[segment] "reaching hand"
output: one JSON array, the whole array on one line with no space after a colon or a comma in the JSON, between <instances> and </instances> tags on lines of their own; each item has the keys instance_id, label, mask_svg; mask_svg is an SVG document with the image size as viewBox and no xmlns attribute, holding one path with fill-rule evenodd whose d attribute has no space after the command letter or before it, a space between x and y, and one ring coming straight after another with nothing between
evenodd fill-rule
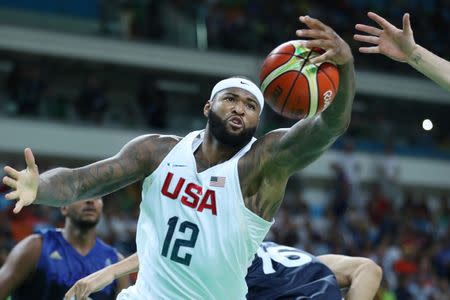
<instances>
[{"instance_id":1,"label":"reaching hand","mask_svg":"<svg viewBox=\"0 0 450 300\"><path fill-rule=\"evenodd\" d=\"M323 49L325 52L321 55L312 59L311 58L311 63L315 64L327 61L331 61L338 65L342 65L353 60L351 50L347 43L331 28L318 20L307 16L302 16L298 19L303 23L308 26L309 29L296 30L296 35L299 37L311 38L311 40L306 40L302 42L302 45L310 49L316 47Z\"/></svg>"},{"instance_id":2,"label":"reaching hand","mask_svg":"<svg viewBox=\"0 0 450 300\"><path fill-rule=\"evenodd\" d=\"M413 35L410 23L410 18L408 13L405 13L403 17L403 29L401 30L396 27L380 16L372 12L368 12L368 17L377 23L381 28L381 29L374 27L361 24L357 24L355 28L360 31L370 34L371 35L365 35L355 34L354 39L358 41L370 43L376 45L371 47L360 47L359 50L362 53L381 53L397 61L403 62L407 62L416 46Z\"/></svg>"},{"instance_id":3,"label":"reaching hand","mask_svg":"<svg viewBox=\"0 0 450 300\"><path fill-rule=\"evenodd\" d=\"M7 175L3 179L3 183L14 190L4 196L9 200L13 200L18 199L14 209L14 213L20 212L23 207L32 204L36 197L37 192L39 184L39 172L31 149L26 148L24 152L27 168L21 171L20 172L11 167L7 166L4 169Z\"/></svg>"},{"instance_id":4,"label":"reaching hand","mask_svg":"<svg viewBox=\"0 0 450 300\"><path fill-rule=\"evenodd\" d=\"M73 285L65 295L64 300L71 300L73 299L80 300L91 299L87 297L93 293L100 290L106 286L114 281L114 275L109 272L105 272L103 269L91 274L90 275L79 280Z\"/></svg>"}]
</instances>

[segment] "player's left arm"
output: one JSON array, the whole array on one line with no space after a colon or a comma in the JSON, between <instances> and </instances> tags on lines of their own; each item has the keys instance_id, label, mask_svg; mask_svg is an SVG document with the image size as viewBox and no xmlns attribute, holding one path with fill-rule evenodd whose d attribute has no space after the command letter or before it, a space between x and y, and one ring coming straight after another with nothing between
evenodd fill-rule
<instances>
[{"instance_id":1,"label":"player's left arm","mask_svg":"<svg viewBox=\"0 0 450 300\"><path fill-rule=\"evenodd\" d=\"M130 280L129 276L125 276L124 274L116 274L115 279L117 280L117 284L115 294L115 299L119 293L124 289L128 288L130 285ZM120 253L117 253L118 257L118 263L119 263L124 260L124 256ZM124 275L122 276L116 276L118 275ZM137 254L136 257L137 259ZM126 274L127 275L130 273Z\"/></svg>"},{"instance_id":2,"label":"player's left arm","mask_svg":"<svg viewBox=\"0 0 450 300\"><path fill-rule=\"evenodd\" d=\"M27 280L31 278L37 267L41 253L42 245L42 241L41 236L34 234L29 236L18 243L9 254L5 262L0 269L0 300L7 299L8 295L18 288L20 286Z\"/></svg>"},{"instance_id":3,"label":"player's left arm","mask_svg":"<svg viewBox=\"0 0 450 300\"><path fill-rule=\"evenodd\" d=\"M138 271L139 267L139 261L136 253L124 259L121 254L119 257L119 261L111 265L89 275L77 281L67 292L64 299L67 300L73 299L74 296L77 299L84 299L93 293L102 289L106 286L110 284L115 280L117 280L118 284L116 292L116 296L122 289L126 288L130 285L129 283L128 274Z\"/></svg>"},{"instance_id":4,"label":"player's left arm","mask_svg":"<svg viewBox=\"0 0 450 300\"><path fill-rule=\"evenodd\" d=\"M244 197L248 199L258 199L258 201L246 200L246 206L267 220L271 219L275 213L283 197L284 188L288 178L291 174L309 164L319 157L339 136L345 132L350 123L351 109L355 92L355 79L352 53L348 44L331 28L320 21L309 17L300 17L300 21L307 25L309 29L303 29L297 32L298 37L307 37L312 39L304 42L304 46L311 48L318 47L326 50L323 54L313 59L312 63L318 63L326 61L330 61L336 64L339 70L340 82L336 97L330 106L318 116L301 120L288 129L280 129L270 132L256 142L251 149L240 161L239 171Z\"/></svg>"},{"instance_id":5,"label":"player's left arm","mask_svg":"<svg viewBox=\"0 0 450 300\"><path fill-rule=\"evenodd\" d=\"M331 255L324 255L316 257L329 268L335 275L339 285L342 287L349 287L348 291L345 297L346 300L372 300L375 296L379 288L382 277L382 269L374 262L368 258L360 257L354 257L330 254Z\"/></svg>"}]
</instances>

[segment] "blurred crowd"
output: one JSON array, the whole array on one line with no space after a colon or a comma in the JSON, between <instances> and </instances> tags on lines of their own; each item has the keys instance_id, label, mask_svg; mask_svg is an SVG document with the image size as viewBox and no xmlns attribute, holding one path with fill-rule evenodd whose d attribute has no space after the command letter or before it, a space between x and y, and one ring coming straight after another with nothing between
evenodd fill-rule
<instances>
[{"instance_id":1,"label":"blurred crowd","mask_svg":"<svg viewBox=\"0 0 450 300\"><path fill-rule=\"evenodd\" d=\"M132 85L122 88L114 85L123 84L120 79L107 77L105 71L81 71L76 76L68 77L63 80L58 79L59 73L53 70L52 65L55 61L40 61L16 60L4 77L3 88L0 88L0 113L10 117L29 118L103 127L163 130L175 130L179 128L171 128L171 118L176 117L177 113L168 103L169 95L160 86L157 76L151 72L133 74L138 80L131 80ZM406 101L384 100L366 95L357 95L356 100L366 106L363 110L354 108L351 124L347 134L354 139L358 150L377 153L383 152L383 145L387 142L392 143L392 147L401 155L410 155L443 159L450 159L450 134L445 111L448 107L422 103L408 103L408 114L400 118L398 112L404 109ZM292 120L284 119L268 108L264 110L260 132L266 132L273 129L292 125ZM202 99L207 99L208 95L199 94L195 96L197 103L190 105L184 113L186 117L195 120L202 108ZM425 132L418 124L420 118L427 114L437 122L433 131ZM177 94L176 102L191 101L181 94ZM385 106L389 101L389 107Z\"/></svg>"},{"instance_id":2,"label":"blurred crowd","mask_svg":"<svg viewBox=\"0 0 450 300\"><path fill-rule=\"evenodd\" d=\"M301 173L295 175L288 184L283 204L266 239L282 244L300 248L317 255L332 253L369 257L382 266L384 279L378 295L379 300L442 300L450 298L450 198L448 193L430 193L404 188L399 181L399 164L389 151L378 160L373 162L378 174L376 182L362 183L360 179L360 165L354 154L351 142L347 142L339 157L329 166L334 178L327 185L315 187L313 193L305 184ZM104 213L97 227L98 235L125 255L135 252L135 242L136 224L139 212L141 183L137 183L104 198ZM18 215L13 214L11 204L2 198L8 189L0 184L0 266L13 246L26 236L40 229L63 226L64 220L58 209L42 206L27 207ZM52 167L43 165L39 169L44 170ZM24 167L18 163L17 168Z\"/></svg>"},{"instance_id":3,"label":"blurred crowd","mask_svg":"<svg viewBox=\"0 0 450 300\"><path fill-rule=\"evenodd\" d=\"M348 42L356 46L352 38L355 32L354 25L358 23L369 23L365 12L372 11L377 12L401 28L402 13L409 12L412 16L412 26L418 43L444 57L448 57L450 50L450 44L442 41L448 39L447 30L450 26L450 2L443 0L415 1L407 0L350 0L334 1L330 0L318 1L306 0L302 1L290 0L273 1L251 0L172 0L168 1L154 0L126 0L117 2L111 1L100 1L103 5L101 11L109 13L101 13L101 21L102 33L114 31L106 28L113 28L116 21L120 19L120 32L126 39L149 39L170 41L171 37L182 46L190 46L220 50L266 54L277 45L291 39L295 39L295 30L299 28L298 15L308 15L320 19L329 25ZM368 56L361 56L357 62L385 70L386 65L390 70L401 66ZM195 41L190 45L181 39L179 31L189 34L189 26L176 27L184 22L195 28ZM176 22L167 22L164 17L168 15L175 18ZM378 60L375 65L373 59Z\"/></svg>"},{"instance_id":4,"label":"blurred crowd","mask_svg":"<svg viewBox=\"0 0 450 300\"><path fill-rule=\"evenodd\" d=\"M110 98L109 87L111 83L104 79L95 72L85 72L82 79L77 82L69 82L72 89L77 83L76 92L64 90L64 83L55 82L55 74L50 74L50 64L34 62L24 60L15 62L7 75L2 89L0 89L3 106L0 111L10 116L78 122L93 125L110 125L118 127L166 128L166 101L164 92L156 86L156 81L149 75L142 75L141 80L136 85L136 89L128 95L134 100L129 102L124 99L115 103Z\"/></svg>"}]
</instances>

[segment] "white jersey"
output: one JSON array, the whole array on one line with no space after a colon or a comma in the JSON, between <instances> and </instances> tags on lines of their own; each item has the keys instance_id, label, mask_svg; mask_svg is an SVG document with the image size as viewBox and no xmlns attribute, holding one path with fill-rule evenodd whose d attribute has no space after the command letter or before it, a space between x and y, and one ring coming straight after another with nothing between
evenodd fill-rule
<instances>
[{"instance_id":1,"label":"white jersey","mask_svg":"<svg viewBox=\"0 0 450 300\"><path fill-rule=\"evenodd\" d=\"M238 160L249 150L254 139L229 160L201 172L197 172L196 162L193 154L202 142L204 132L196 131L190 133L173 148L153 173L144 180L141 205L136 238L140 267L135 287L124 291L118 299L244 299L247 292L245 277L249 266L259 246L273 222L268 222L255 214L245 207L240 186L238 172Z\"/></svg>"}]
</instances>

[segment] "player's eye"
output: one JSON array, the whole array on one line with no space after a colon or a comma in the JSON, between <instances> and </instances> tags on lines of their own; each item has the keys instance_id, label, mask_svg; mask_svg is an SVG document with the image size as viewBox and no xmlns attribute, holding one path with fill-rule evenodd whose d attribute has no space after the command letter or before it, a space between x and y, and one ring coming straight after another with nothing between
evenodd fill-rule
<instances>
[{"instance_id":1,"label":"player's eye","mask_svg":"<svg viewBox=\"0 0 450 300\"><path fill-rule=\"evenodd\" d=\"M230 96L227 96L223 99L230 102L234 102L235 101L234 97Z\"/></svg>"},{"instance_id":2,"label":"player's eye","mask_svg":"<svg viewBox=\"0 0 450 300\"><path fill-rule=\"evenodd\" d=\"M256 106L254 104L250 103L249 104L248 102L247 107L252 110L256 110Z\"/></svg>"}]
</instances>

